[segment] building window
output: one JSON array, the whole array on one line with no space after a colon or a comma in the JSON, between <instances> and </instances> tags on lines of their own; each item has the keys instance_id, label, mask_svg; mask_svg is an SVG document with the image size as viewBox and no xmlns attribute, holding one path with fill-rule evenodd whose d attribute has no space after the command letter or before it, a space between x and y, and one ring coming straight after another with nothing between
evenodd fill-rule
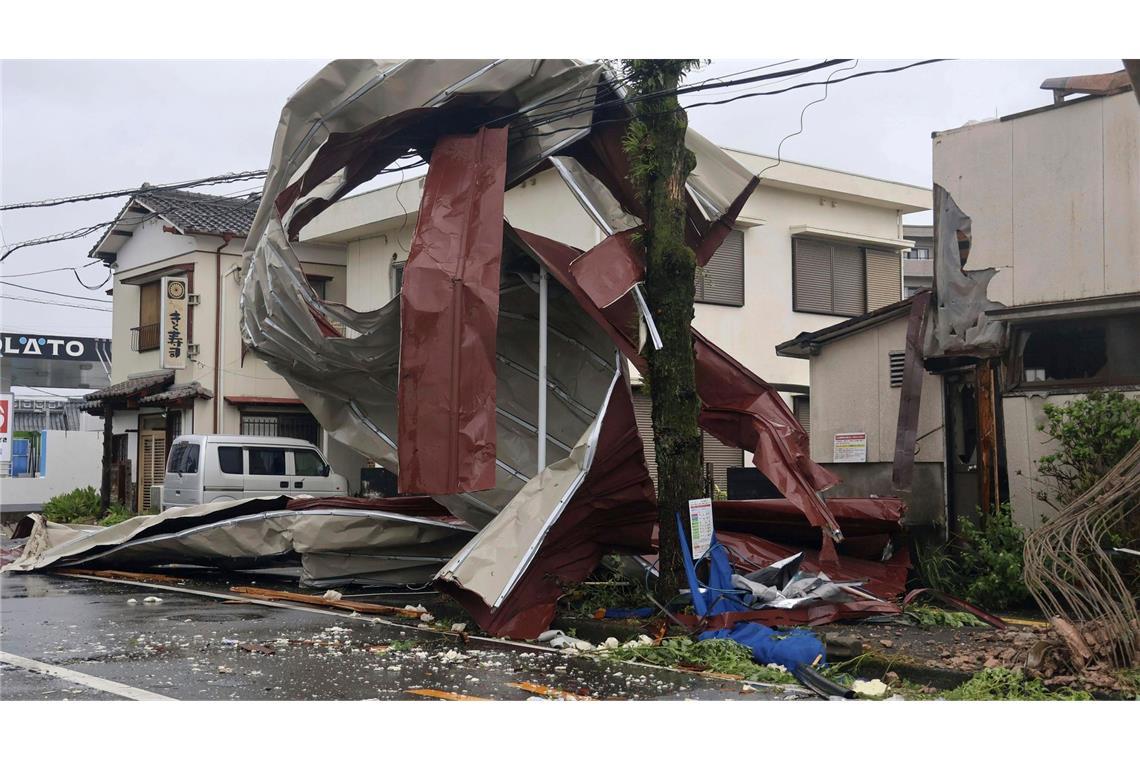
<instances>
[{"instance_id":1,"label":"building window","mask_svg":"<svg viewBox=\"0 0 1140 760\"><path fill-rule=\"evenodd\" d=\"M701 303L735 306L744 306L744 233L740 230L732 230L704 267L698 269L695 279L695 301Z\"/></svg>"},{"instance_id":2,"label":"building window","mask_svg":"<svg viewBox=\"0 0 1140 760\"><path fill-rule=\"evenodd\" d=\"M322 276L306 276L306 280L316 294L317 298L322 301L326 300L327 285L329 278Z\"/></svg>"},{"instance_id":3,"label":"building window","mask_svg":"<svg viewBox=\"0 0 1140 760\"><path fill-rule=\"evenodd\" d=\"M320 446L321 442L321 428L313 416L307 412L257 411L259 412L241 412L241 435L298 438Z\"/></svg>"},{"instance_id":4,"label":"building window","mask_svg":"<svg viewBox=\"0 0 1140 760\"><path fill-rule=\"evenodd\" d=\"M393 298L399 295L402 289L402 283L406 261L392 262L390 276L391 280L390 285Z\"/></svg>"},{"instance_id":5,"label":"building window","mask_svg":"<svg viewBox=\"0 0 1140 760\"><path fill-rule=\"evenodd\" d=\"M840 316L857 316L896 302L900 300L902 289L901 261L897 253L869 248L863 248L847 243L818 240L809 238L793 238L793 311Z\"/></svg>"},{"instance_id":6,"label":"building window","mask_svg":"<svg viewBox=\"0 0 1140 760\"><path fill-rule=\"evenodd\" d=\"M1140 313L1118 316L1094 318L1081 318L1036 323L1014 329L1013 343L1014 349L1007 379L1011 387L1038 388L1057 388L1140 385L1140 352L1136 351L1136 337L1140 332Z\"/></svg>"},{"instance_id":7,"label":"building window","mask_svg":"<svg viewBox=\"0 0 1140 760\"><path fill-rule=\"evenodd\" d=\"M915 247L906 251L904 256L909 259L929 260L932 256L932 249L928 247Z\"/></svg>"},{"instance_id":8,"label":"building window","mask_svg":"<svg viewBox=\"0 0 1140 760\"><path fill-rule=\"evenodd\" d=\"M793 407L793 413L799 423L806 433L810 436L810 401L808 396L798 395L792 397Z\"/></svg>"},{"instance_id":9,"label":"building window","mask_svg":"<svg viewBox=\"0 0 1140 760\"><path fill-rule=\"evenodd\" d=\"M132 348L139 352L156 350L160 347L161 301L160 280L139 285L139 309L138 326L132 329Z\"/></svg>"}]
</instances>

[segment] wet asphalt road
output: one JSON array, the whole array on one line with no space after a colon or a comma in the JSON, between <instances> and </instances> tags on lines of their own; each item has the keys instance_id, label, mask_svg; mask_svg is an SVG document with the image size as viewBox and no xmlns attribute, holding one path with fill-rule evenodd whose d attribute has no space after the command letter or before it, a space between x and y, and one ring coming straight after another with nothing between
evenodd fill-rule
<instances>
[{"instance_id":1,"label":"wet asphalt road","mask_svg":"<svg viewBox=\"0 0 1140 760\"><path fill-rule=\"evenodd\" d=\"M534 696L510 683L529 682L601 699L803 699L798 689L742 690L740 683L593 658L472 640L466 647L457 638L366 617L351 617L249 604L229 604L217 599L68 576L0 574L0 651L181 700L303 700L424 699L407 693L409 689L425 688L496 700L523 700ZM5 664L0 665L0 700L97 700L122 698L84 685ZM162 598L161 604L143 603L148 595Z\"/></svg>"}]
</instances>

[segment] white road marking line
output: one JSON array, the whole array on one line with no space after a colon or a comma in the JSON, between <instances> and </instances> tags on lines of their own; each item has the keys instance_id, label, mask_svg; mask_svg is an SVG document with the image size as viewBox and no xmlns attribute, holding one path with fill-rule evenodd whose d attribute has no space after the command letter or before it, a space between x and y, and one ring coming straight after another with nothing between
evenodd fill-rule
<instances>
[{"instance_id":1,"label":"white road marking line","mask_svg":"<svg viewBox=\"0 0 1140 760\"><path fill-rule=\"evenodd\" d=\"M44 674L72 682L93 689L113 694L137 701L178 701L170 697L76 671L0 651L0 662L27 670Z\"/></svg>"}]
</instances>

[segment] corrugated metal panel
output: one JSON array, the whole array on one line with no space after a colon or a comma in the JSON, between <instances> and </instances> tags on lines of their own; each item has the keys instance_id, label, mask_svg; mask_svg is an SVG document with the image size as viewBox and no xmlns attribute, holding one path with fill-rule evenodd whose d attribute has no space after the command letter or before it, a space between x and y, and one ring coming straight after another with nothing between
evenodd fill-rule
<instances>
[{"instance_id":1,"label":"corrugated metal panel","mask_svg":"<svg viewBox=\"0 0 1140 760\"><path fill-rule=\"evenodd\" d=\"M702 432L703 458L704 463L711 463L713 467L713 480L719 488L727 491L727 467L741 467L744 463L743 450L728 446L719 441L707 433Z\"/></svg>"},{"instance_id":2,"label":"corrugated metal panel","mask_svg":"<svg viewBox=\"0 0 1140 760\"><path fill-rule=\"evenodd\" d=\"M744 306L744 233L733 229L705 266L696 273L696 300L699 302L735 306Z\"/></svg>"},{"instance_id":3,"label":"corrugated metal panel","mask_svg":"<svg viewBox=\"0 0 1140 760\"><path fill-rule=\"evenodd\" d=\"M657 471L652 430L651 401L649 394L635 391L633 395L633 403L637 427L642 440L646 460L651 477L656 488L657 480Z\"/></svg>"},{"instance_id":4,"label":"corrugated metal panel","mask_svg":"<svg viewBox=\"0 0 1140 760\"><path fill-rule=\"evenodd\" d=\"M901 259L898 253L865 248L865 256L867 307L869 311L895 303L901 299Z\"/></svg>"},{"instance_id":5,"label":"corrugated metal panel","mask_svg":"<svg viewBox=\"0 0 1140 760\"><path fill-rule=\"evenodd\" d=\"M832 299L833 313L846 316L856 316L865 313L866 308L865 289L865 273L864 258L861 250L853 246L832 245L832 266L833 294Z\"/></svg>"},{"instance_id":6,"label":"corrugated metal panel","mask_svg":"<svg viewBox=\"0 0 1140 760\"><path fill-rule=\"evenodd\" d=\"M815 240L796 238L793 243L794 275L794 306L795 310L830 313L832 309L832 291L831 248L828 244Z\"/></svg>"}]
</instances>

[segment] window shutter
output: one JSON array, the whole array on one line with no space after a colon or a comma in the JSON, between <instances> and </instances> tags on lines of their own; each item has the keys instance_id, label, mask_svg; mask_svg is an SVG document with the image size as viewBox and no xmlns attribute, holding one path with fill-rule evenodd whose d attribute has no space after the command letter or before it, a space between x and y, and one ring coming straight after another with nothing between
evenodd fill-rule
<instances>
[{"instance_id":1,"label":"window shutter","mask_svg":"<svg viewBox=\"0 0 1140 760\"><path fill-rule=\"evenodd\" d=\"M808 396L793 396L793 413L803 429L810 437L810 401Z\"/></svg>"},{"instance_id":2,"label":"window shutter","mask_svg":"<svg viewBox=\"0 0 1140 760\"><path fill-rule=\"evenodd\" d=\"M649 394L644 392L634 392L633 397L633 403L637 428L643 444L643 448L650 475L656 489L657 479L657 472L653 434L652 429L651 400Z\"/></svg>"},{"instance_id":3,"label":"window shutter","mask_svg":"<svg viewBox=\"0 0 1140 760\"><path fill-rule=\"evenodd\" d=\"M703 461L712 464L713 472L713 480L720 489L727 490L727 467L742 467L744 463L743 450L728 446L718 440L706 432L702 432Z\"/></svg>"},{"instance_id":4,"label":"window shutter","mask_svg":"<svg viewBox=\"0 0 1140 760\"><path fill-rule=\"evenodd\" d=\"M696 277L696 300L700 302L734 306L742 306L744 302L744 235L742 230L732 230L704 268L698 270Z\"/></svg>"},{"instance_id":5,"label":"window shutter","mask_svg":"<svg viewBox=\"0 0 1140 760\"><path fill-rule=\"evenodd\" d=\"M870 311L900 301L901 283L901 262L897 253L865 248L866 268L867 311Z\"/></svg>"},{"instance_id":6,"label":"window shutter","mask_svg":"<svg viewBox=\"0 0 1140 760\"><path fill-rule=\"evenodd\" d=\"M905 351L890 351L888 355L889 357L889 369L890 387L901 387L903 381L903 377L905 364Z\"/></svg>"},{"instance_id":7,"label":"window shutter","mask_svg":"<svg viewBox=\"0 0 1140 760\"><path fill-rule=\"evenodd\" d=\"M833 282L832 311L835 315L856 316L865 313L865 272L863 252L857 247L841 245L832 245L832 278Z\"/></svg>"},{"instance_id":8,"label":"window shutter","mask_svg":"<svg viewBox=\"0 0 1140 760\"><path fill-rule=\"evenodd\" d=\"M832 313L832 282L831 249L828 244L813 240L796 238L794 242L793 254L794 262L794 310L807 311Z\"/></svg>"}]
</instances>

